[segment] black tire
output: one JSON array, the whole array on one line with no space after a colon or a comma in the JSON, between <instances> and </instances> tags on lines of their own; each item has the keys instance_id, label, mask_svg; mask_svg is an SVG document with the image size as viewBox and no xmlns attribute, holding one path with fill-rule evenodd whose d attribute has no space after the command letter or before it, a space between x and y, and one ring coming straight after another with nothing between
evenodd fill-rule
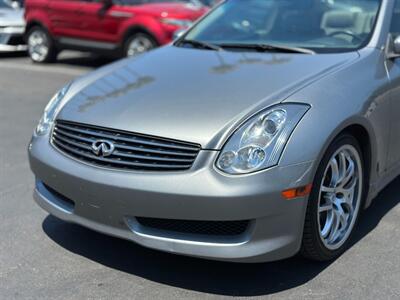
<instances>
[{"instance_id":1,"label":"black tire","mask_svg":"<svg viewBox=\"0 0 400 300\"><path fill-rule=\"evenodd\" d=\"M142 32L138 32L129 36L124 43L122 51L122 56L125 57L130 57L138 55L144 53L157 47L158 47L158 44L154 38L150 35L146 33ZM143 43L143 51L139 51L133 54L130 46L135 40L139 41Z\"/></svg>"},{"instance_id":2,"label":"black tire","mask_svg":"<svg viewBox=\"0 0 400 300\"><path fill-rule=\"evenodd\" d=\"M36 26L31 28L27 34L26 39L28 46L28 53L31 59L35 63L50 63L55 61L57 57L57 50L54 41L50 35L47 30L40 26ZM42 55L35 53L34 46L31 41L34 35L39 35L45 39L45 47L47 47L46 53Z\"/></svg>"},{"instance_id":3,"label":"black tire","mask_svg":"<svg viewBox=\"0 0 400 300\"><path fill-rule=\"evenodd\" d=\"M313 187L308 203L306 214L303 236L301 249L300 252L302 256L308 259L319 261L327 261L335 259L345 252L348 247L355 229L362 210L363 209L366 195L366 186L367 180L364 160L360 146L357 140L351 134L342 134L336 138L328 148L319 166L314 180ZM359 208L356 215L354 215L355 221L350 233L344 243L337 249L329 249L324 243L320 233L319 217L319 203L320 189L324 175L330 160L339 149L347 144L355 148L358 153L360 159L362 174L358 175L362 178L361 187L361 197L359 201Z\"/></svg>"}]
</instances>

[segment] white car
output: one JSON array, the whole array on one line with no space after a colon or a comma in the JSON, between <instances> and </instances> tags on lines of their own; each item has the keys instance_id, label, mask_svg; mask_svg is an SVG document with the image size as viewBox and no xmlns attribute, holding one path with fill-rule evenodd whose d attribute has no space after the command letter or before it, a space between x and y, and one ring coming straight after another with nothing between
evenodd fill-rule
<instances>
[{"instance_id":1,"label":"white car","mask_svg":"<svg viewBox=\"0 0 400 300\"><path fill-rule=\"evenodd\" d=\"M0 0L0 52L19 51L25 51L27 48L24 41L23 36L25 30L24 11L17 3L5 0Z\"/></svg>"}]
</instances>

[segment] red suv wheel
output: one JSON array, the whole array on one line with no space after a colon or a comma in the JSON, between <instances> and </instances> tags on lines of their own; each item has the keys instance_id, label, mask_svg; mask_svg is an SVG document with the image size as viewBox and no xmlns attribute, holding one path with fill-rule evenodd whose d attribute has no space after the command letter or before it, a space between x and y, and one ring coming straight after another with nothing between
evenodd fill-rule
<instances>
[{"instance_id":1,"label":"red suv wheel","mask_svg":"<svg viewBox=\"0 0 400 300\"><path fill-rule=\"evenodd\" d=\"M136 33L129 37L126 41L124 45L123 53L124 57L130 57L138 55L148 51L158 46L156 41L149 34L143 33L139 32L141 33Z\"/></svg>"},{"instance_id":2,"label":"red suv wheel","mask_svg":"<svg viewBox=\"0 0 400 300\"><path fill-rule=\"evenodd\" d=\"M38 63L48 63L54 61L56 58L57 52L53 40L45 29L39 26L36 26L29 30L27 37L28 51L31 58L33 62Z\"/></svg>"}]
</instances>

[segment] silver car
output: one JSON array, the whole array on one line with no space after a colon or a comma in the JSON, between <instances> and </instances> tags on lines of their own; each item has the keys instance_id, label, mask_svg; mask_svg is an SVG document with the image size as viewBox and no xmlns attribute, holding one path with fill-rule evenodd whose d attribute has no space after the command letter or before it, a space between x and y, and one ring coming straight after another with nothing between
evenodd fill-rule
<instances>
[{"instance_id":1,"label":"silver car","mask_svg":"<svg viewBox=\"0 0 400 300\"><path fill-rule=\"evenodd\" d=\"M13 2L5 0L0 0L0 52L21 51L28 50L23 39L23 35L25 30L25 23L23 15L25 11L19 6L18 2Z\"/></svg>"},{"instance_id":2,"label":"silver car","mask_svg":"<svg viewBox=\"0 0 400 300\"><path fill-rule=\"evenodd\" d=\"M305 257L320 261L335 259L348 248L360 214L384 186L400 174L400 151L400 0L230 0L221 3L174 43L138 57L117 62L76 80L62 88L48 104L29 144L30 165L36 177L35 200L44 209L56 217L111 235L126 239L147 247L178 254L218 260L245 262L262 262L286 258L301 252Z\"/></svg>"}]
</instances>

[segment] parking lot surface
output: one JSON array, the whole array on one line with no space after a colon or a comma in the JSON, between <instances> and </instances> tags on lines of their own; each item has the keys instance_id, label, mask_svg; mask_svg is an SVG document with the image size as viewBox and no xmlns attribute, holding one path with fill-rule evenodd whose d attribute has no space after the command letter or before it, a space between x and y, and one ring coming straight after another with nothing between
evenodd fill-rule
<instances>
[{"instance_id":1,"label":"parking lot surface","mask_svg":"<svg viewBox=\"0 0 400 300\"><path fill-rule=\"evenodd\" d=\"M232 296L279 299L400 299L400 179L395 180L377 198L371 207L365 211L354 238L352 247L339 259L330 263L313 263L297 257L279 262L249 265L215 262L173 255L146 249L132 243L103 235L73 224L69 224L50 216L39 208L32 200L34 179L29 169L26 150L33 129L50 97L68 81L108 62L104 59L68 53L55 65L32 65L25 56L0 55L0 62L0 299L197 299L202 298L211 299Z\"/></svg>"}]
</instances>

